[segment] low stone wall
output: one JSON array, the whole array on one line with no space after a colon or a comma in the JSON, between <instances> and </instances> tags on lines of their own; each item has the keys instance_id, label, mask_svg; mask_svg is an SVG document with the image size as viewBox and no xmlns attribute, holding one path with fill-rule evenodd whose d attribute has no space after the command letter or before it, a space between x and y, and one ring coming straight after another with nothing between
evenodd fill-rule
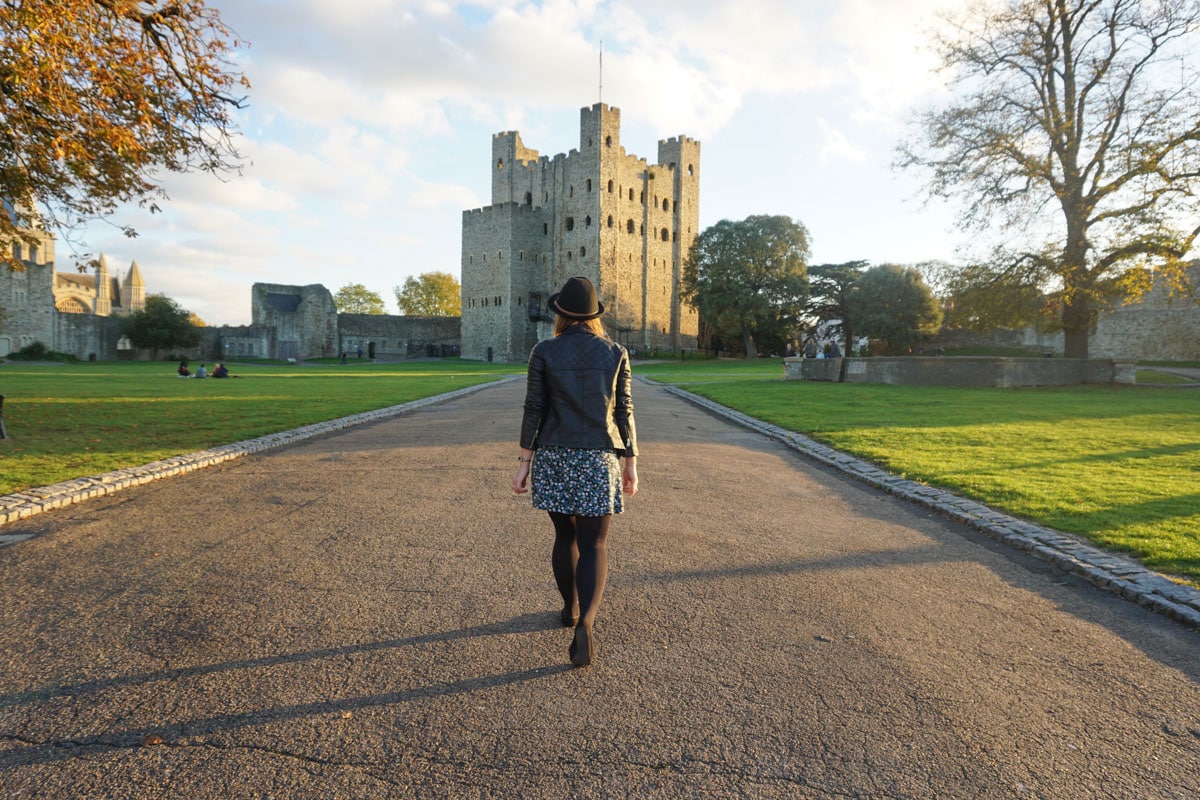
<instances>
[{"instance_id":1,"label":"low stone wall","mask_svg":"<svg viewBox=\"0 0 1200 800\"><path fill-rule=\"evenodd\" d=\"M1005 387L1092 384L1134 384L1136 379L1136 363L1097 359L1003 358L992 357L883 357L877 358L821 359L789 358L784 360L786 379L880 384Z\"/></svg>"}]
</instances>

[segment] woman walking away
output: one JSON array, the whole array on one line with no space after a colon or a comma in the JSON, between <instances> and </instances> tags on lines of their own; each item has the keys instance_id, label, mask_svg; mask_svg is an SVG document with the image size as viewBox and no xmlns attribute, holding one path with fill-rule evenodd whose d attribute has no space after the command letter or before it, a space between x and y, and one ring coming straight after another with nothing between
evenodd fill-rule
<instances>
[{"instance_id":1,"label":"woman walking away","mask_svg":"<svg viewBox=\"0 0 1200 800\"><path fill-rule=\"evenodd\" d=\"M629 357L624 347L608 339L598 318L605 311L590 280L580 277L568 279L560 292L549 297L548 305L557 313L553 338L535 344L530 356L517 470L512 482L514 493L526 493L532 476L532 504L549 513L555 532L551 566L563 601L562 625L575 628L568 653L574 666L587 666L595 655L593 626L607 576L606 541L611 515L622 513L622 493L632 496L637 492L636 449Z\"/></svg>"}]
</instances>

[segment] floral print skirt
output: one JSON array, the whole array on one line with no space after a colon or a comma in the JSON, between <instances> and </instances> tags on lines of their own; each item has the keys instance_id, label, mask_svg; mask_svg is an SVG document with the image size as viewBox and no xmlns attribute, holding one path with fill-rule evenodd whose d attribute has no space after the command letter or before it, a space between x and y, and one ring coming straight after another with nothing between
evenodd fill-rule
<instances>
[{"instance_id":1,"label":"floral print skirt","mask_svg":"<svg viewBox=\"0 0 1200 800\"><path fill-rule=\"evenodd\" d=\"M599 516L622 513L621 468L618 457L613 451L550 447L536 449L532 466L532 503L534 507L546 511L570 515Z\"/></svg>"}]
</instances>

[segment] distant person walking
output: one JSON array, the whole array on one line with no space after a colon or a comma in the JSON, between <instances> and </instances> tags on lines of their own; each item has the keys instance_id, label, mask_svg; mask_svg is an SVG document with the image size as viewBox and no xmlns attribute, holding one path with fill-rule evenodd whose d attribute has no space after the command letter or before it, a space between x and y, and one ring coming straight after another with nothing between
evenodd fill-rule
<instances>
[{"instance_id":1,"label":"distant person walking","mask_svg":"<svg viewBox=\"0 0 1200 800\"><path fill-rule=\"evenodd\" d=\"M593 627L607 577L606 539L612 515L623 512L622 493L632 496L637 492L636 445L629 359L626 349L608 338L599 319L604 310L589 279L580 277L568 279L561 291L549 297L548 306L557 313L553 338L535 344L529 359L518 463L511 487L517 495L527 492L531 478L533 507L547 511L555 529L551 568L564 604L560 616L563 625L575 628L568 654L574 666L587 666L595 656Z\"/></svg>"}]
</instances>

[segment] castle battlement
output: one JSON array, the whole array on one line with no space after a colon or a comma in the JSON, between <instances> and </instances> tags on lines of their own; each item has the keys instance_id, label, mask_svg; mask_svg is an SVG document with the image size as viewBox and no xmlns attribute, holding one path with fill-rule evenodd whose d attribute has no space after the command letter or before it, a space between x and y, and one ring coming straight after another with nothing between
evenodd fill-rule
<instances>
[{"instance_id":1,"label":"castle battlement","mask_svg":"<svg viewBox=\"0 0 1200 800\"><path fill-rule=\"evenodd\" d=\"M699 145L698 141L690 137L681 134L680 136L662 140L659 140L658 144L660 147L678 145Z\"/></svg>"}]
</instances>

